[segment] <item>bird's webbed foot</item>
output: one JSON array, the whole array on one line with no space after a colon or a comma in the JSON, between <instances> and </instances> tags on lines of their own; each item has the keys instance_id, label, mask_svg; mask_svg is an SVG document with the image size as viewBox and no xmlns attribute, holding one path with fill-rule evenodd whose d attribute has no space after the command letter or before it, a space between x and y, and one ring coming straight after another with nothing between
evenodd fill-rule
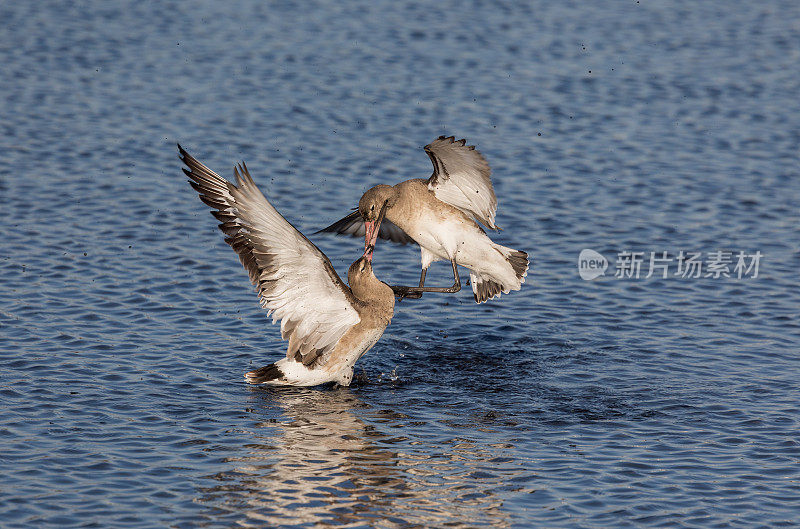
<instances>
[{"instance_id":1,"label":"bird's webbed foot","mask_svg":"<svg viewBox=\"0 0 800 529\"><path fill-rule=\"evenodd\" d=\"M398 301L401 301L406 298L411 299L417 299L421 298L423 293L417 290L419 287L412 287L399 285L391 286L391 287L396 297L398 297Z\"/></svg>"}]
</instances>

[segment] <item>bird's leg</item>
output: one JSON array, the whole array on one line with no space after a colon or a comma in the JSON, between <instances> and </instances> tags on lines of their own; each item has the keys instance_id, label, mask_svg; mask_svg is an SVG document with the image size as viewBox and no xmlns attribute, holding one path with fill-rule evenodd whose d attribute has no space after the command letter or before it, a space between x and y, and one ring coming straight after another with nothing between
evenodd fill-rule
<instances>
[{"instance_id":1,"label":"bird's leg","mask_svg":"<svg viewBox=\"0 0 800 529\"><path fill-rule=\"evenodd\" d=\"M395 296L397 296L399 302L406 298L411 299L418 299L422 297L422 292L413 292L410 290L416 287L409 287L403 286L397 285L399 286L391 286L394 292ZM424 285L427 269L422 267L419 284L419 287L423 287Z\"/></svg>"},{"instance_id":2,"label":"bird's leg","mask_svg":"<svg viewBox=\"0 0 800 529\"><path fill-rule=\"evenodd\" d=\"M452 287L425 287L424 282L426 274L426 269L423 268L420 279L420 286L416 287L400 286L393 286L392 288L397 296L398 295L402 299L405 297L413 298L421 297L423 292L450 293L455 293L461 290L461 285L456 263L454 259L451 262L453 268L454 278L454 283Z\"/></svg>"},{"instance_id":3,"label":"bird's leg","mask_svg":"<svg viewBox=\"0 0 800 529\"><path fill-rule=\"evenodd\" d=\"M454 276L454 282L453 286L449 289L444 291L445 292L453 293L457 292L461 290L461 285L456 263L455 260L451 260L452 267Z\"/></svg>"},{"instance_id":4,"label":"bird's leg","mask_svg":"<svg viewBox=\"0 0 800 529\"><path fill-rule=\"evenodd\" d=\"M408 292L404 297L411 299L418 299L422 297L423 293L421 290L417 292ZM427 268L422 268L419 283L419 288L423 288L427 271Z\"/></svg>"}]
</instances>

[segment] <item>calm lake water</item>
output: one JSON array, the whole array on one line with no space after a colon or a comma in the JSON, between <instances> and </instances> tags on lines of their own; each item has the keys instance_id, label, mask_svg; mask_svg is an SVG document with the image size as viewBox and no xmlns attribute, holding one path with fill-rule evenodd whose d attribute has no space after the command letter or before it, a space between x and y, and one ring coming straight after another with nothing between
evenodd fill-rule
<instances>
[{"instance_id":1,"label":"calm lake water","mask_svg":"<svg viewBox=\"0 0 800 529\"><path fill-rule=\"evenodd\" d=\"M0 8L0 101L0 194L4 200L0 248L0 526L5 528L124 527L647 527L800 527L800 123L800 3L650 1L414 4L406 1L349 3L233 2L168 3L128 2L4 2ZM469 139L491 162L499 202L497 243L530 251L534 261L524 289L478 307L468 291L403 301L381 342L357 365L358 383L348 389L263 389L246 386L242 373L281 358L287 347L260 307L243 270L180 170L176 141L225 177L244 159L262 189L284 215L328 254L341 275L363 248L361 241L311 233L346 214L368 186L431 174L422 146L442 133ZM411 284L418 278L419 251L383 243L376 250L376 274L387 282ZM578 254L592 248L610 261L604 276L587 282L578 275ZM702 277L675 276L680 252L701 252ZM641 276L616 278L623 252L642 252ZM758 272L735 273L738 253L761 256ZM708 268L713 252L728 252L727 277ZM448 265L439 263L428 274L430 284L449 285ZM674 260L648 278L651 253Z\"/></svg>"}]
</instances>

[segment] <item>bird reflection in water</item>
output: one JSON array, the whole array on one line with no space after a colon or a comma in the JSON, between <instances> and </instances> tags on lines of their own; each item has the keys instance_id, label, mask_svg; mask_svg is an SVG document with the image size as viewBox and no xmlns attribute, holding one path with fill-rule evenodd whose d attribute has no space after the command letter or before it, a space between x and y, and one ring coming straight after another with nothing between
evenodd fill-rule
<instances>
[{"instance_id":1,"label":"bird reflection in water","mask_svg":"<svg viewBox=\"0 0 800 529\"><path fill-rule=\"evenodd\" d=\"M223 518L242 527L305 524L328 526L355 526L394 527L447 525L453 527L492 525L505 528L511 524L496 490L510 490L505 482L517 472L485 473L492 465L481 451L462 441L453 440L451 446L423 447L402 436L403 430L395 427L408 422L407 415L387 410L376 413L350 390L297 389L289 391L254 389L255 413L274 417L276 406L287 420L257 422L253 443L239 456L230 459L233 469L210 476L222 483L217 486L202 489L199 501L214 508L208 518ZM375 416L375 425L367 423Z\"/></svg>"}]
</instances>

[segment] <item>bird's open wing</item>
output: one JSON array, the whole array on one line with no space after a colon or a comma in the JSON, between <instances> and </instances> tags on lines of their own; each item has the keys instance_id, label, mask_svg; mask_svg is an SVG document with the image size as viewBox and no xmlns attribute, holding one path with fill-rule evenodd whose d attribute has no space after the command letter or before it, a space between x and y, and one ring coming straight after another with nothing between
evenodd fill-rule
<instances>
[{"instance_id":1,"label":"bird's open wing","mask_svg":"<svg viewBox=\"0 0 800 529\"><path fill-rule=\"evenodd\" d=\"M236 252L257 290L262 305L273 317L273 322L281 319L281 336L289 341L288 357L301 360L309 355L317 358L334 346L349 329L361 320L354 306L357 301L335 272L328 258L312 243L297 230L270 204L256 186L244 164L235 169L236 184L227 181L194 158L178 145L181 158L188 168L183 169L201 200L215 210L211 213L221 222L219 226L226 236L225 240Z\"/></svg>"},{"instance_id":2,"label":"bird's open wing","mask_svg":"<svg viewBox=\"0 0 800 529\"><path fill-rule=\"evenodd\" d=\"M433 162L434 172L427 182L428 187L438 199L460 209L491 229L498 229L494 222L497 205L497 201L490 178L491 172L488 162L473 146L468 146L465 139L455 141L453 136L447 137L441 136L423 148Z\"/></svg>"},{"instance_id":3,"label":"bird's open wing","mask_svg":"<svg viewBox=\"0 0 800 529\"><path fill-rule=\"evenodd\" d=\"M363 238L365 234L365 222L357 210L345 217L316 233L328 232L346 235L350 235ZM402 244L416 243L415 241L396 225L384 218L380 226L378 236L383 239Z\"/></svg>"}]
</instances>

